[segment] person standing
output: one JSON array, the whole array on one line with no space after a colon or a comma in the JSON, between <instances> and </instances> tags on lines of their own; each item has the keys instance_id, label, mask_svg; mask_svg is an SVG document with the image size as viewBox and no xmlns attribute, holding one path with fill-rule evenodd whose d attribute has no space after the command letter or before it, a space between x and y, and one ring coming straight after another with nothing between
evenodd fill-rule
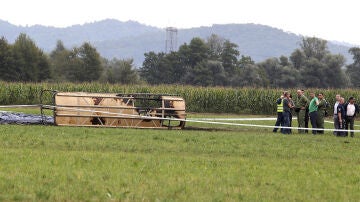
<instances>
[{"instance_id":1,"label":"person standing","mask_svg":"<svg viewBox=\"0 0 360 202\"><path fill-rule=\"evenodd\" d=\"M315 129L317 128L317 119L318 113L317 113L319 102L318 98L315 95L315 93L311 92L310 95L311 100L309 106L309 115L311 124L313 129L312 132L313 135L315 135L317 134L317 130L313 130Z\"/></svg>"},{"instance_id":2,"label":"person standing","mask_svg":"<svg viewBox=\"0 0 360 202\"><path fill-rule=\"evenodd\" d=\"M290 110L290 114L288 115L290 115L289 120L289 126L292 127L292 121L294 110L294 105L295 107L294 101L291 94L290 93L289 100L291 106ZM292 133L292 129L290 129L290 133Z\"/></svg>"},{"instance_id":3,"label":"person standing","mask_svg":"<svg viewBox=\"0 0 360 202\"><path fill-rule=\"evenodd\" d=\"M345 124L346 112L344 106L344 98L340 96L339 103L337 106L337 116L338 120L337 122L339 123L338 128L340 130L344 130ZM346 136L346 133L343 131L337 131L337 136L344 137Z\"/></svg>"},{"instance_id":4,"label":"person standing","mask_svg":"<svg viewBox=\"0 0 360 202\"><path fill-rule=\"evenodd\" d=\"M306 109L309 103L309 101L303 93L303 91L301 90L297 90L297 96L295 102L295 110L297 117L298 123L298 127L303 128L305 128L305 119ZM298 132L301 133L305 133L305 130L303 129L298 129Z\"/></svg>"},{"instance_id":5,"label":"person standing","mask_svg":"<svg viewBox=\"0 0 360 202\"><path fill-rule=\"evenodd\" d=\"M276 102L277 106L277 119L275 124L275 128L273 130L274 133L276 133L278 129L279 126L282 126L283 120L283 102L284 96L283 94L279 97L281 98L278 98ZM282 131L282 129L279 130Z\"/></svg>"},{"instance_id":6,"label":"person standing","mask_svg":"<svg viewBox=\"0 0 360 202\"><path fill-rule=\"evenodd\" d=\"M305 133L308 133L308 129L306 128L308 128L309 118L309 111L308 104L305 110L305 126L306 130L305 128ZM304 89L301 90L302 92L303 95L305 92L305 90ZM309 102L308 103L309 105Z\"/></svg>"},{"instance_id":7,"label":"person standing","mask_svg":"<svg viewBox=\"0 0 360 202\"><path fill-rule=\"evenodd\" d=\"M319 103L318 107L317 122L317 127L323 129L324 129L324 121L325 115L327 108L327 102L324 97L323 93L319 93L318 96ZM318 133L320 134L324 134L324 130L319 130Z\"/></svg>"},{"instance_id":8,"label":"person standing","mask_svg":"<svg viewBox=\"0 0 360 202\"><path fill-rule=\"evenodd\" d=\"M290 115L291 111L290 111L293 106L291 104L290 97L290 93L288 92L284 92L283 107L283 126L286 127L290 127ZM283 134L290 134L290 132L291 130L287 128L284 128L282 131Z\"/></svg>"},{"instance_id":9,"label":"person standing","mask_svg":"<svg viewBox=\"0 0 360 202\"><path fill-rule=\"evenodd\" d=\"M350 97L348 101L344 106L345 112L346 110L345 123L345 129L348 130L350 125L350 130L352 130L350 133L352 138L353 136L354 138L354 131L353 133L354 127L354 121L357 113L359 113L359 106L355 103L355 99L354 97ZM348 131L346 132L346 136L348 136Z\"/></svg>"},{"instance_id":10,"label":"person standing","mask_svg":"<svg viewBox=\"0 0 360 202\"><path fill-rule=\"evenodd\" d=\"M341 94L337 94L335 98L336 100L335 104L334 105L334 116L333 114L334 128L335 130L338 129L340 128L338 128L339 126L339 122L337 121L339 121L337 113L337 108L339 104L341 96L339 95ZM335 131L334 132L334 133L332 134L337 135L337 132Z\"/></svg>"}]
</instances>

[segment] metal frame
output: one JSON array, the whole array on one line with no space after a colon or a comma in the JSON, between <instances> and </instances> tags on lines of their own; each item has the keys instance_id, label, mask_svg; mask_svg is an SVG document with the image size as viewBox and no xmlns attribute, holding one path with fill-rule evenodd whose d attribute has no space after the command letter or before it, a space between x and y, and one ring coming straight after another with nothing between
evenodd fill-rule
<instances>
[{"instance_id":1,"label":"metal frame","mask_svg":"<svg viewBox=\"0 0 360 202\"><path fill-rule=\"evenodd\" d=\"M41 105L41 114L45 119L44 110L53 110L54 124L57 125L80 126L111 127L140 128L155 128L178 129L184 128L186 116L184 99L176 95L168 94L131 93L113 94L104 93L68 92L60 92L53 90L45 90L41 95L41 102L43 102L43 97L47 91L52 94L52 105ZM150 106L135 106L136 101L149 102L149 104L154 101L161 105L160 107ZM165 105L171 105L171 103L180 105L180 107Z\"/></svg>"},{"instance_id":2,"label":"metal frame","mask_svg":"<svg viewBox=\"0 0 360 202\"><path fill-rule=\"evenodd\" d=\"M40 96L40 111L42 119L42 123L45 124L46 122L46 116L44 112L44 109L48 110L52 110L52 109L49 108L44 105L43 103L44 99L43 101L44 95L46 93L51 93L52 99L52 104L55 103L55 95L58 91L57 90L45 89L41 91ZM53 119L54 117L55 119L55 113L53 109Z\"/></svg>"}]
</instances>

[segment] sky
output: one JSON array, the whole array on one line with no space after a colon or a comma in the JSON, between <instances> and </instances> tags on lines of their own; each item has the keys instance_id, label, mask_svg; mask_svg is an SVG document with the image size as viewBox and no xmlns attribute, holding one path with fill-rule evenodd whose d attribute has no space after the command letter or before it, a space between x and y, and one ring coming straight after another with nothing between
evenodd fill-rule
<instances>
[{"instance_id":1,"label":"sky","mask_svg":"<svg viewBox=\"0 0 360 202\"><path fill-rule=\"evenodd\" d=\"M345 42L360 46L360 29L359 25L360 15L360 1L356 0L254 0L100 0L2 0L1 5L0 19L16 25L29 26L38 24L47 26L64 27L79 24L89 23L106 19L116 19L122 21L134 20L144 24L162 28L170 26L179 28L186 28L204 26L209 26L213 24L246 23L252 23L272 26L290 32L306 36L313 36L333 41Z\"/></svg>"}]
</instances>

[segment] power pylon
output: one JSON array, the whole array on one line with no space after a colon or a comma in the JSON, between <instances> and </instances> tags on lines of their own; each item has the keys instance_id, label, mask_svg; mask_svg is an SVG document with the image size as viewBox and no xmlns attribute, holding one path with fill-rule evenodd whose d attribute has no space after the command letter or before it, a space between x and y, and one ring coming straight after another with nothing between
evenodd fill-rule
<instances>
[{"instance_id":1,"label":"power pylon","mask_svg":"<svg viewBox=\"0 0 360 202\"><path fill-rule=\"evenodd\" d=\"M167 53L169 53L177 50L177 32L178 32L177 28L173 27L167 27L166 30L166 34L165 51Z\"/></svg>"}]
</instances>

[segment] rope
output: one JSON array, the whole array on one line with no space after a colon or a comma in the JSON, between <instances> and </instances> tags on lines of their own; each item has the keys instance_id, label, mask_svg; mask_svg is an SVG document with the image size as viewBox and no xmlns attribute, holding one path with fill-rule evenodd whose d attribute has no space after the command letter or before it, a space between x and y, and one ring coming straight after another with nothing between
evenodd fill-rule
<instances>
[{"instance_id":1,"label":"rope","mask_svg":"<svg viewBox=\"0 0 360 202\"><path fill-rule=\"evenodd\" d=\"M240 126L248 127L267 128L293 129L294 130L298 129L303 130L328 131L343 132L360 132L360 130L356 130L336 129L331 129L313 128L293 127L273 126L269 125L247 124L235 123L223 122L211 121L196 119L185 119L171 118L155 117L136 115L111 112L104 111L90 110L73 108L69 107L46 105L42 106L45 108L52 109L65 109L71 111L77 111L107 114L116 115L119 117L128 118L138 118L142 119L159 120L180 121L198 123L202 123L218 125ZM257 118L253 119L249 118L242 119L241 117L235 120L276 120L275 118ZM214 118L211 120L234 120L236 119L230 119L220 118L218 119Z\"/></svg>"},{"instance_id":2,"label":"rope","mask_svg":"<svg viewBox=\"0 0 360 202\"><path fill-rule=\"evenodd\" d=\"M196 120L213 121L255 121L272 120L276 120L276 118L193 118L190 120Z\"/></svg>"}]
</instances>

